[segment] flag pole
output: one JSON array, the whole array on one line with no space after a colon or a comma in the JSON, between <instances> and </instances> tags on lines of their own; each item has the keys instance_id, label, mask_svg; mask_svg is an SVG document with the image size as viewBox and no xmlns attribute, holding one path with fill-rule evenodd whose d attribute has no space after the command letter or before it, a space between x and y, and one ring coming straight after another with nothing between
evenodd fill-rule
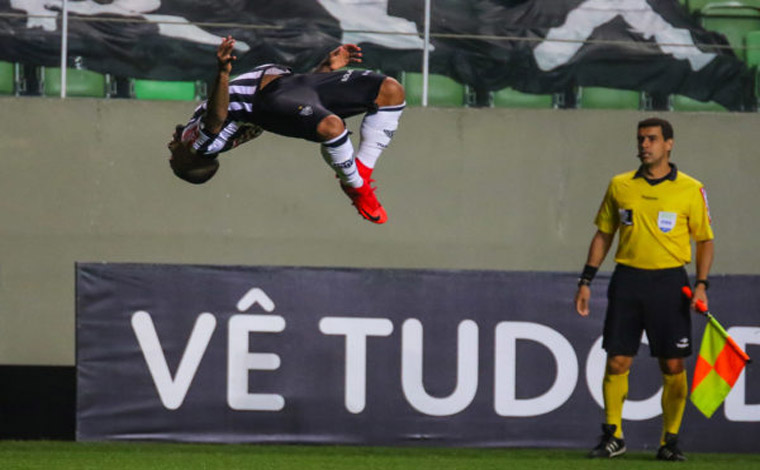
<instances>
[{"instance_id":1,"label":"flag pole","mask_svg":"<svg viewBox=\"0 0 760 470\"><path fill-rule=\"evenodd\" d=\"M67 74L67 59L68 37L68 0L63 0L62 21L61 36L62 34L61 49L61 74L60 85L61 89L60 96L62 98L66 98Z\"/></svg>"},{"instance_id":2,"label":"flag pole","mask_svg":"<svg viewBox=\"0 0 760 470\"><path fill-rule=\"evenodd\" d=\"M429 56L430 32L431 0L425 0L424 9L425 7L424 18L424 34L423 57L423 71L422 69L423 78L421 104L423 107L427 107L428 103L428 92L429 70Z\"/></svg>"},{"instance_id":3,"label":"flag pole","mask_svg":"<svg viewBox=\"0 0 760 470\"><path fill-rule=\"evenodd\" d=\"M717 320L709 311L706 304L700 299L696 302L695 306L697 311L707 317L708 322L717 330L726 341L746 363L752 363L751 359L747 354L733 339ZM691 299L693 295L692 291L689 286L684 286L681 291L687 298Z\"/></svg>"}]
</instances>

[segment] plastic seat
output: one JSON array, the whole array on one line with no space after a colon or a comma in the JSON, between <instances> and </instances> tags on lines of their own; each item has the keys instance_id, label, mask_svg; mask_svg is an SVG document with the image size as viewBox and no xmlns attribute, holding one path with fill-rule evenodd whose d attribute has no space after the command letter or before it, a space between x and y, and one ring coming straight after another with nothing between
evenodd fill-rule
<instances>
[{"instance_id":1,"label":"plastic seat","mask_svg":"<svg viewBox=\"0 0 760 470\"><path fill-rule=\"evenodd\" d=\"M736 56L742 60L746 60L746 52L744 49L744 39L750 32L760 30L760 8L753 6L745 6L738 3L711 3L702 8L699 14L702 26L706 29L720 33L724 35L733 49Z\"/></svg>"},{"instance_id":2,"label":"plastic seat","mask_svg":"<svg viewBox=\"0 0 760 470\"><path fill-rule=\"evenodd\" d=\"M704 9L709 6L714 7L728 4L732 6L743 6L760 8L760 0L678 0L687 6L690 12L698 14Z\"/></svg>"},{"instance_id":3,"label":"plastic seat","mask_svg":"<svg viewBox=\"0 0 760 470\"><path fill-rule=\"evenodd\" d=\"M460 107L466 105L466 87L450 78L442 75L433 74L429 74L428 87L428 105L439 107ZM419 106L422 102L422 97L423 75L420 73L414 73L406 72L403 76L402 80L406 93L406 101L409 106Z\"/></svg>"},{"instance_id":4,"label":"plastic seat","mask_svg":"<svg viewBox=\"0 0 760 470\"><path fill-rule=\"evenodd\" d=\"M750 32L745 36L746 56L746 64L750 67L755 67L760 66L760 30Z\"/></svg>"},{"instance_id":5,"label":"plastic seat","mask_svg":"<svg viewBox=\"0 0 760 470\"><path fill-rule=\"evenodd\" d=\"M13 63L5 62L0 61L0 94L15 94L15 67Z\"/></svg>"},{"instance_id":6,"label":"plastic seat","mask_svg":"<svg viewBox=\"0 0 760 470\"><path fill-rule=\"evenodd\" d=\"M510 88L506 88L492 93L492 104L494 107L515 108L527 108L546 109L554 107L553 99L553 95L549 94L534 94L521 92Z\"/></svg>"},{"instance_id":7,"label":"plastic seat","mask_svg":"<svg viewBox=\"0 0 760 470\"><path fill-rule=\"evenodd\" d=\"M673 111L702 112L724 112L728 110L714 101L706 102L699 101L682 95L673 95L672 98L671 107Z\"/></svg>"},{"instance_id":8,"label":"plastic seat","mask_svg":"<svg viewBox=\"0 0 760 470\"><path fill-rule=\"evenodd\" d=\"M89 97L102 98L107 97L108 91L108 76L88 70L67 68L66 81L66 97ZM41 72L42 82L42 90L44 96L60 96L61 92L61 69L53 67L43 67Z\"/></svg>"},{"instance_id":9,"label":"plastic seat","mask_svg":"<svg viewBox=\"0 0 760 470\"><path fill-rule=\"evenodd\" d=\"M196 87L196 83L192 81L164 81L152 80L134 79L132 82L132 94L136 99L149 100L163 100L192 101L197 99Z\"/></svg>"},{"instance_id":10,"label":"plastic seat","mask_svg":"<svg viewBox=\"0 0 760 470\"><path fill-rule=\"evenodd\" d=\"M579 107L583 109L620 109L637 110L641 108L641 92L631 90L627 90L598 87L579 87L577 102Z\"/></svg>"}]
</instances>

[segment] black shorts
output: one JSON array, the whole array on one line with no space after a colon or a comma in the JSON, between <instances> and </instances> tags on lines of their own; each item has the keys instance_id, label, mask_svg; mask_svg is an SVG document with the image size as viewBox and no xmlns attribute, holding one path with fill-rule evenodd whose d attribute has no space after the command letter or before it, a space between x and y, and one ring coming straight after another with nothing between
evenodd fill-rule
<instances>
[{"instance_id":1,"label":"black shorts","mask_svg":"<svg viewBox=\"0 0 760 470\"><path fill-rule=\"evenodd\" d=\"M316 131L320 121L329 115L334 114L344 119L359 114L376 111L377 107L375 102L381 85L386 76L372 71L356 70L348 70L337 72L287 75L272 81L256 95L253 104L253 121L265 130L284 136L302 138L316 142L320 141Z\"/></svg>"},{"instance_id":2,"label":"black shorts","mask_svg":"<svg viewBox=\"0 0 760 470\"><path fill-rule=\"evenodd\" d=\"M682 358L692 354L692 343L690 302L681 292L682 287L688 285L688 276L684 267L656 270L643 270L621 265L617 265L610 281L608 292L608 305L604 326L603 347L609 355L636 356L642 337L642 331L646 331L652 356L660 358Z\"/></svg>"}]
</instances>

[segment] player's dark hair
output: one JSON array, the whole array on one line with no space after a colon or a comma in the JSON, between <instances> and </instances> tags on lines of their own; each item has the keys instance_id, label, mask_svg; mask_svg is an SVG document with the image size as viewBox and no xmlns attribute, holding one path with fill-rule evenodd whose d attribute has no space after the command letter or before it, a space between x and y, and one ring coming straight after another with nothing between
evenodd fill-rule
<instances>
[{"instance_id":1,"label":"player's dark hair","mask_svg":"<svg viewBox=\"0 0 760 470\"><path fill-rule=\"evenodd\" d=\"M173 171L176 176L185 181L194 184L203 184L212 178L218 170L220 164L215 160L207 166L190 169L181 169L173 168Z\"/></svg>"},{"instance_id":2,"label":"player's dark hair","mask_svg":"<svg viewBox=\"0 0 760 470\"><path fill-rule=\"evenodd\" d=\"M659 118L650 118L643 120L638 123L638 129L650 127L660 127L664 140L673 139L674 135L673 127L667 120Z\"/></svg>"}]
</instances>

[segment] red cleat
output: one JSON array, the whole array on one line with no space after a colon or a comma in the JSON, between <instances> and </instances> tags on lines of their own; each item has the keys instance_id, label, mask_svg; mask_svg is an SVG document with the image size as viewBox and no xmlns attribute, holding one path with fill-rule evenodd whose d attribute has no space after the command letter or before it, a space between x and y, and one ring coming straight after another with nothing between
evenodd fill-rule
<instances>
[{"instance_id":1,"label":"red cleat","mask_svg":"<svg viewBox=\"0 0 760 470\"><path fill-rule=\"evenodd\" d=\"M340 184L341 190L351 199L352 203L362 217L369 221L377 224L381 224L387 222L387 214L375 195L375 188L370 187L369 182L365 180L365 184L358 188L354 188Z\"/></svg>"},{"instance_id":2,"label":"red cleat","mask_svg":"<svg viewBox=\"0 0 760 470\"><path fill-rule=\"evenodd\" d=\"M365 183L370 182L375 180L371 180L371 175L374 169L365 165L356 157L355 161L358 171L360 175L365 182Z\"/></svg>"}]
</instances>

